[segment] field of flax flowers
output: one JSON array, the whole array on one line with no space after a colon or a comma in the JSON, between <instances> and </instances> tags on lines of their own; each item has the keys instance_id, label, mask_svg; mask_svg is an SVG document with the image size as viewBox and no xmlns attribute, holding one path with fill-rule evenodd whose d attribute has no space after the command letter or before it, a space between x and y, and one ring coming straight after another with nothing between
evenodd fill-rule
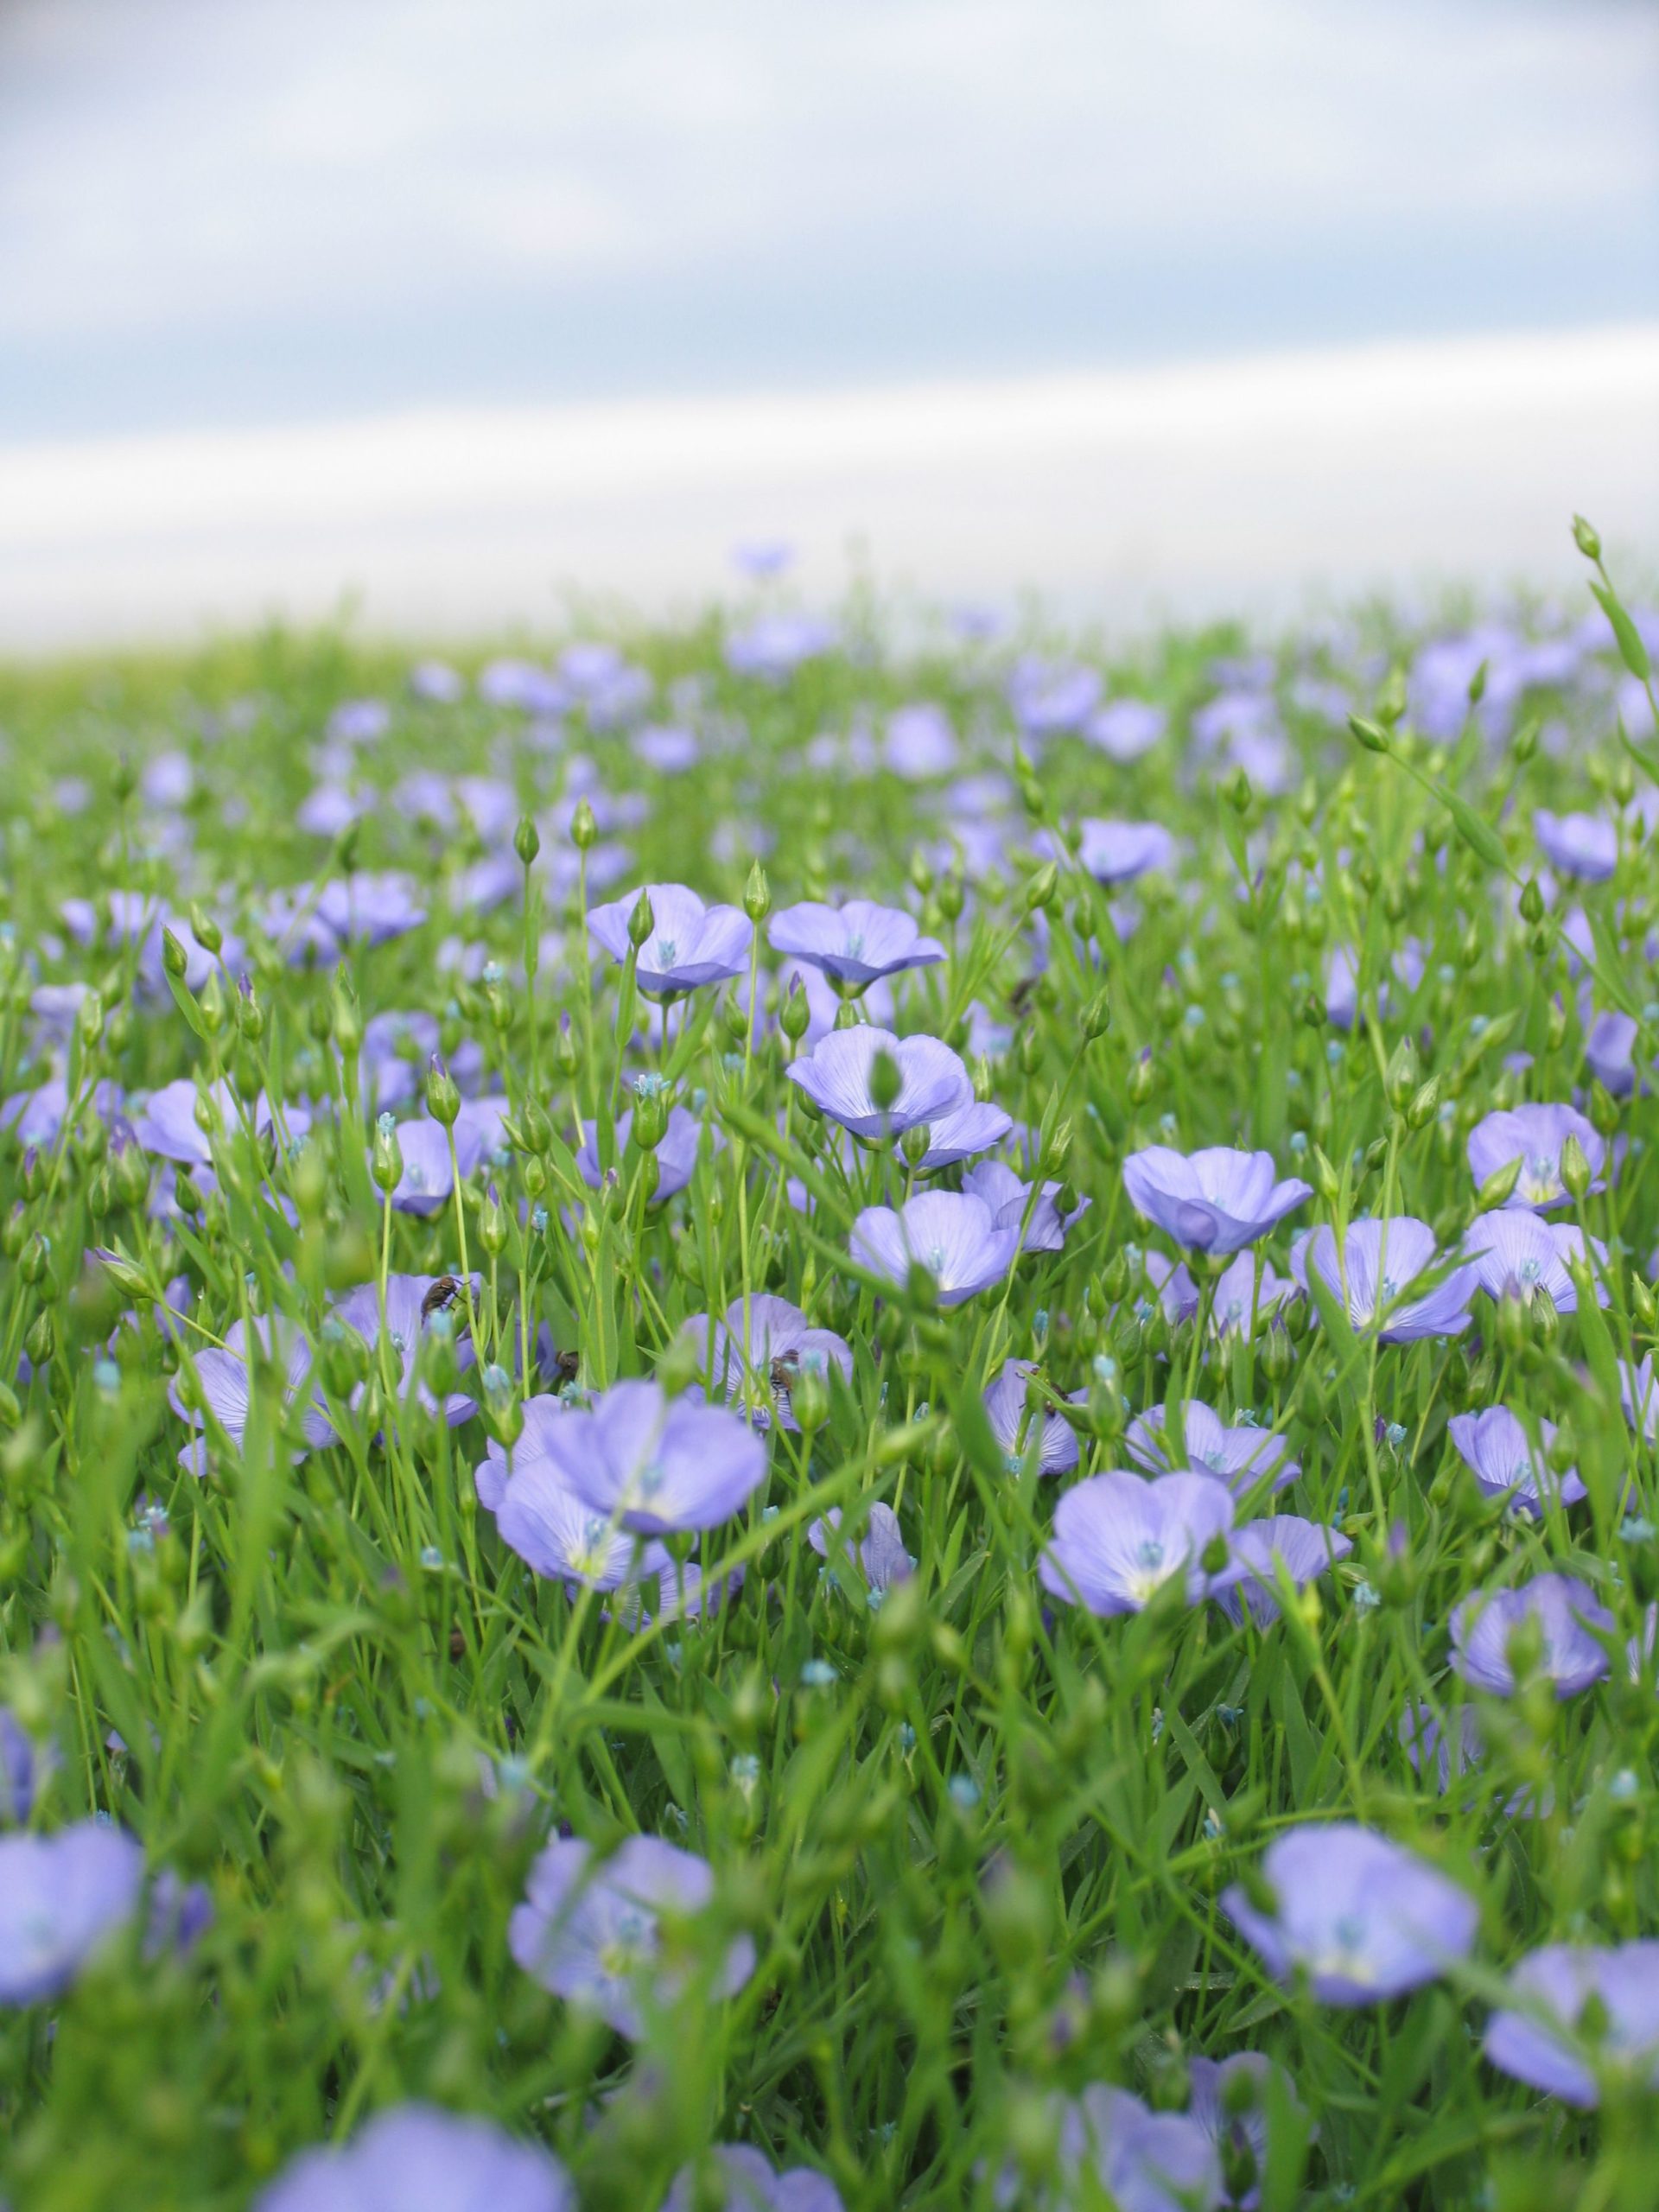
<instances>
[{"instance_id":1,"label":"field of flax flowers","mask_svg":"<svg viewBox=\"0 0 1659 2212\"><path fill-rule=\"evenodd\" d=\"M1249 2207L1643 2208L1659 2199L1656 1160L1649 1071L1659 1054L1653 621L1624 611L1580 525L1594 602L1418 625L1373 615L1254 652L1236 636L1170 637L1127 658L924 624L898 645L867 603L823 624L762 589L736 618L462 669L277 635L201 656L0 678L5 744L0 1449L0 2160L14 2212L464 2212Z\"/></svg>"}]
</instances>

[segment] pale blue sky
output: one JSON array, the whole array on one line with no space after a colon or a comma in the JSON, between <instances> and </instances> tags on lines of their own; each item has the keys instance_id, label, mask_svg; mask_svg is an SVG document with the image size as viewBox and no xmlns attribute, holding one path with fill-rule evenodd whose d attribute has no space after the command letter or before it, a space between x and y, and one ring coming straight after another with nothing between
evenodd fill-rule
<instances>
[{"instance_id":1,"label":"pale blue sky","mask_svg":"<svg viewBox=\"0 0 1659 2212\"><path fill-rule=\"evenodd\" d=\"M1627 321L1659 313L1659 12L1637 0L16 0L0 13L0 438L336 417L412 404L798 387L1193 357L1386 336Z\"/></svg>"}]
</instances>

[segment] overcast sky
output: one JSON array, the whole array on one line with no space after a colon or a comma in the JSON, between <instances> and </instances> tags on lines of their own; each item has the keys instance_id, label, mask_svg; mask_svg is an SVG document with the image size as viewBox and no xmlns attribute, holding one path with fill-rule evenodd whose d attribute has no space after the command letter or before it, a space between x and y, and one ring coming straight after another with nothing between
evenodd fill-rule
<instances>
[{"instance_id":1,"label":"overcast sky","mask_svg":"<svg viewBox=\"0 0 1659 2212\"><path fill-rule=\"evenodd\" d=\"M1622 322L1659 313L1659 12L1641 0L17 0L0 12L0 438L324 418L412 404L798 387L1130 362L1385 336Z\"/></svg>"}]
</instances>

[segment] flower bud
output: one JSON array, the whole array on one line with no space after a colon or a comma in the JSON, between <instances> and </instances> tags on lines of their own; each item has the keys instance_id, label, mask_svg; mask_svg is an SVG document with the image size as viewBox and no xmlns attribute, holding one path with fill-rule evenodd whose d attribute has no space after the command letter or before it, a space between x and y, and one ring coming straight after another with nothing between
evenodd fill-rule
<instances>
[{"instance_id":1,"label":"flower bud","mask_svg":"<svg viewBox=\"0 0 1659 2212\"><path fill-rule=\"evenodd\" d=\"M1156 1080L1156 1071L1150 1050L1147 1047L1131 1065L1126 1084L1127 1094L1130 1103L1138 1106L1143 1104L1151 1097Z\"/></svg>"},{"instance_id":2,"label":"flower bud","mask_svg":"<svg viewBox=\"0 0 1659 2212\"><path fill-rule=\"evenodd\" d=\"M1604 1137L1611 1136L1618 1128L1620 1115L1619 1105L1599 1078L1593 1078L1590 1088L1589 1115L1592 1126Z\"/></svg>"},{"instance_id":3,"label":"flower bud","mask_svg":"<svg viewBox=\"0 0 1659 2212\"><path fill-rule=\"evenodd\" d=\"M830 1392L827 1363L822 1355L808 1352L791 1376L788 1386L791 1410L802 1433L809 1438L825 1424L830 1414Z\"/></svg>"},{"instance_id":4,"label":"flower bud","mask_svg":"<svg viewBox=\"0 0 1659 2212\"><path fill-rule=\"evenodd\" d=\"M216 966L210 970L198 999L198 1003L203 1026L210 1037L218 1037L225 1030L230 1010L226 1002L219 969Z\"/></svg>"},{"instance_id":5,"label":"flower bud","mask_svg":"<svg viewBox=\"0 0 1659 2212\"><path fill-rule=\"evenodd\" d=\"M18 1260L19 1271L24 1282L31 1287L39 1286L46 1277L50 1262L49 1241L37 1231L29 1236Z\"/></svg>"},{"instance_id":6,"label":"flower bud","mask_svg":"<svg viewBox=\"0 0 1659 2212\"><path fill-rule=\"evenodd\" d=\"M907 1166L913 1170L919 1169L931 1142L931 1132L927 1123L914 1124L904 1132L899 1141L899 1151Z\"/></svg>"},{"instance_id":7,"label":"flower bud","mask_svg":"<svg viewBox=\"0 0 1659 2212\"><path fill-rule=\"evenodd\" d=\"M1535 718L1529 718L1520 726L1512 741L1512 753L1517 763L1523 766L1534 757L1539 746L1540 727Z\"/></svg>"},{"instance_id":8,"label":"flower bud","mask_svg":"<svg viewBox=\"0 0 1659 2212\"><path fill-rule=\"evenodd\" d=\"M893 1057L884 1050L879 1050L872 1059L868 1079L871 1101L879 1114L887 1115L897 1103L903 1089L902 1073Z\"/></svg>"},{"instance_id":9,"label":"flower bud","mask_svg":"<svg viewBox=\"0 0 1659 2212\"><path fill-rule=\"evenodd\" d=\"M1562 1185L1573 1201L1581 1201L1589 1192L1592 1178L1589 1161L1580 1141L1574 1134L1569 1134L1561 1147L1560 1169Z\"/></svg>"},{"instance_id":10,"label":"flower bud","mask_svg":"<svg viewBox=\"0 0 1659 2212\"><path fill-rule=\"evenodd\" d=\"M635 1090L630 1124L631 1139L635 1147L643 1153L653 1153L665 1135L668 1119L668 1096L662 1083L643 1077Z\"/></svg>"},{"instance_id":11,"label":"flower bud","mask_svg":"<svg viewBox=\"0 0 1659 2212\"><path fill-rule=\"evenodd\" d=\"M1313 1178L1317 1193L1327 1205L1334 1205L1340 1194L1341 1180L1333 1165L1321 1147L1315 1145L1311 1149Z\"/></svg>"},{"instance_id":12,"label":"flower bud","mask_svg":"<svg viewBox=\"0 0 1659 2212\"><path fill-rule=\"evenodd\" d=\"M569 831L571 841L579 851L586 853L597 842L598 827L593 810L586 796L579 799L573 812Z\"/></svg>"},{"instance_id":13,"label":"flower bud","mask_svg":"<svg viewBox=\"0 0 1659 2212\"><path fill-rule=\"evenodd\" d=\"M56 1334L51 1312L43 1309L36 1317L24 1337L24 1348L32 1363L37 1368L51 1361L56 1348Z\"/></svg>"},{"instance_id":14,"label":"flower bud","mask_svg":"<svg viewBox=\"0 0 1659 2212\"><path fill-rule=\"evenodd\" d=\"M1413 1096L1405 1110L1405 1118L1409 1128L1414 1131L1422 1129L1433 1120L1438 1109L1440 1080L1438 1075L1422 1084Z\"/></svg>"},{"instance_id":15,"label":"flower bud","mask_svg":"<svg viewBox=\"0 0 1659 2212\"><path fill-rule=\"evenodd\" d=\"M219 925L198 900L191 903L188 911L192 933L197 944L210 956L217 956L222 949L223 937Z\"/></svg>"},{"instance_id":16,"label":"flower bud","mask_svg":"<svg viewBox=\"0 0 1659 2212\"><path fill-rule=\"evenodd\" d=\"M480 1243L487 1255L497 1258L505 1249L507 1239L507 1220L495 1185L493 1181L487 1187L479 1214L478 1229Z\"/></svg>"},{"instance_id":17,"label":"flower bud","mask_svg":"<svg viewBox=\"0 0 1659 2212\"><path fill-rule=\"evenodd\" d=\"M320 1363L326 1386L337 1400L345 1401L367 1378L371 1365L370 1348L360 1333L342 1321L337 1314L331 1314L323 1323L319 1338Z\"/></svg>"},{"instance_id":18,"label":"flower bud","mask_svg":"<svg viewBox=\"0 0 1659 2212\"><path fill-rule=\"evenodd\" d=\"M1575 515L1572 525L1573 539L1577 549L1584 557L1593 562L1599 562L1603 551L1599 534L1590 523L1580 515Z\"/></svg>"},{"instance_id":19,"label":"flower bud","mask_svg":"<svg viewBox=\"0 0 1659 2212\"><path fill-rule=\"evenodd\" d=\"M439 1053L434 1052L429 1058L425 1089L427 1108L433 1119L447 1128L453 1128L459 1114L460 1098L458 1088Z\"/></svg>"},{"instance_id":20,"label":"flower bud","mask_svg":"<svg viewBox=\"0 0 1659 2212\"><path fill-rule=\"evenodd\" d=\"M1495 1170L1479 1186L1477 1200L1479 1210L1484 1211L1506 1205L1516 1185L1522 1164L1522 1157L1518 1155Z\"/></svg>"},{"instance_id":21,"label":"flower bud","mask_svg":"<svg viewBox=\"0 0 1659 2212\"><path fill-rule=\"evenodd\" d=\"M1386 731L1376 722L1351 713L1348 718L1350 730L1357 741L1366 749L1374 753L1386 754L1390 748Z\"/></svg>"},{"instance_id":22,"label":"flower bud","mask_svg":"<svg viewBox=\"0 0 1659 2212\"><path fill-rule=\"evenodd\" d=\"M1411 1101L1419 1084L1419 1066L1415 1048L1410 1038L1405 1037L1399 1041L1388 1064L1385 1079L1385 1090L1389 1103L1396 1112L1402 1112Z\"/></svg>"},{"instance_id":23,"label":"flower bud","mask_svg":"<svg viewBox=\"0 0 1659 2212\"><path fill-rule=\"evenodd\" d=\"M766 918L771 909L772 901L767 877L760 861L757 858L753 862L747 879L742 901L744 912L752 923L758 925Z\"/></svg>"},{"instance_id":24,"label":"flower bud","mask_svg":"<svg viewBox=\"0 0 1659 2212\"><path fill-rule=\"evenodd\" d=\"M522 866L529 869L538 857L541 848L539 831L533 819L527 815L520 817L515 828L513 841L514 851Z\"/></svg>"},{"instance_id":25,"label":"flower bud","mask_svg":"<svg viewBox=\"0 0 1659 2212\"><path fill-rule=\"evenodd\" d=\"M1375 702L1376 719L1384 728L1392 730L1404 716L1408 703L1407 683L1403 670L1396 664L1389 671L1377 692Z\"/></svg>"},{"instance_id":26,"label":"flower bud","mask_svg":"<svg viewBox=\"0 0 1659 2212\"><path fill-rule=\"evenodd\" d=\"M1033 874L1026 888L1023 903L1026 911L1046 910L1052 906L1058 891L1058 867L1056 861L1050 860L1043 863Z\"/></svg>"},{"instance_id":27,"label":"flower bud","mask_svg":"<svg viewBox=\"0 0 1659 2212\"><path fill-rule=\"evenodd\" d=\"M1093 1042L1108 1031L1111 1021L1111 1007L1108 993L1103 989L1092 996L1084 1006L1079 1019L1079 1025L1084 1042Z\"/></svg>"},{"instance_id":28,"label":"flower bud","mask_svg":"<svg viewBox=\"0 0 1659 2212\"><path fill-rule=\"evenodd\" d=\"M455 1390L459 1379L459 1366L455 1346L455 1318L452 1310L442 1309L434 1312L423 1324L419 1358L420 1373L428 1389L441 1402Z\"/></svg>"},{"instance_id":29,"label":"flower bud","mask_svg":"<svg viewBox=\"0 0 1659 2212\"><path fill-rule=\"evenodd\" d=\"M810 1011L800 976L797 973L792 976L779 1014L779 1027L791 1043L798 1043L810 1024Z\"/></svg>"},{"instance_id":30,"label":"flower bud","mask_svg":"<svg viewBox=\"0 0 1659 2212\"><path fill-rule=\"evenodd\" d=\"M649 940L654 929L654 916L648 893L642 889L630 912L627 932L630 944L637 953Z\"/></svg>"},{"instance_id":31,"label":"flower bud","mask_svg":"<svg viewBox=\"0 0 1659 2212\"><path fill-rule=\"evenodd\" d=\"M483 1414L486 1426L498 1440L510 1450L524 1431L524 1410L515 1393L511 1377L501 1366L493 1363L483 1370L481 1379Z\"/></svg>"},{"instance_id":32,"label":"flower bud","mask_svg":"<svg viewBox=\"0 0 1659 2212\"><path fill-rule=\"evenodd\" d=\"M181 981L187 973L188 959L184 948L169 929L162 927L162 950L163 964L166 974L176 981Z\"/></svg>"},{"instance_id":33,"label":"flower bud","mask_svg":"<svg viewBox=\"0 0 1659 2212\"><path fill-rule=\"evenodd\" d=\"M394 1117L389 1113L382 1113L377 1121L372 1150L371 1166L372 1179L382 1192L390 1195L403 1179L404 1162Z\"/></svg>"}]
</instances>

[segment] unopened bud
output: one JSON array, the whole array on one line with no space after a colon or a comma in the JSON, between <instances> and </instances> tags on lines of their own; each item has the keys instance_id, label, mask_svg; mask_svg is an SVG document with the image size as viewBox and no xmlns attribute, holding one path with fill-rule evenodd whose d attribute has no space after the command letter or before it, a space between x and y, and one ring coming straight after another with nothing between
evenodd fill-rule
<instances>
[{"instance_id":1,"label":"unopened bud","mask_svg":"<svg viewBox=\"0 0 1659 2212\"><path fill-rule=\"evenodd\" d=\"M772 901L767 877L760 861L757 858L753 862L747 879L743 896L743 910L751 922L757 925L765 919L771 909Z\"/></svg>"},{"instance_id":2,"label":"unopened bud","mask_svg":"<svg viewBox=\"0 0 1659 2212\"><path fill-rule=\"evenodd\" d=\"M810 1011L799 973L792 976L779 1014L779 1027L791 1043L798 1043L810 1024Z\"/></svg>"},{"instance_id":3,"label":"unopened bud","mask_svg":"<svg viewBox=\"0 0 1659 2212\"><path fill-rule=\"evenodd\" d=\"M630 1135L632 1143L640 1152L653 1153L665 1135L668 1120L668 1101L666 1090L659 1082L641 1077L640 1086L636 1090L630 1119Z\"/></svg>"},{"instance_id":4,"label":"unopened bud","mask_svg":"<svg viewBox=\"0 0 1659 2212\"><path fill-rule=\"evenodd\" d=\"M1397 1113L1403 1111L1417 1090L1419 1082L1419 1066L1415 1048L1410 1038L1402 1038L1387 1064L1385 1089L1389 1102Z\"/></svg>"},{"instance_id":5,"label":"unopened bud","mask_svg":"<svg viewBox=\"0 0 1659 2212\"><path fill-rule=\"evenodd\" d=\"M884 1050L879 1050L872 1058L868 1079L869 1096L877 1112L884 1116L891 1112L901 1094L903 1087L902 1071L893 1056Z\"/></svg>"},{"instance_id":6,"label":"unopened bud","mask_svg":"<svg viewBox=\"0 0 1659 2212\"><path fill-rule=\"evenodd\" d=\"M579 799L573 812L569 831L571 841L579 851L587 852L597 842L598 825L592 807L587 797Z\"/></svg>"},{"instance_id":7,"label":"unopened bud","mask_svg":"<svg viewBox=\"0 0 1659 2212\"><path fill-rule=\"evenodd\" d=\"M1079 1019L1079 1026L1085 1042L1092 1042L1106 1033L1111 1023L1111 1007L1109 995L1103 989L1092 996L1084 1006Z\"/></svg>"},{"instance_id":8,"label":"unopened bud","mask_svg":"<svg viewBox=\"0 0 1659 2212\"><path fill-rule=\"evenodd\" d=\"M1572 529L1575 545L1583 556L1593 562L1600 562L1602 548L1599 534L1591 524L1580 515L1574 515Z\"/></svg>"},{"instance_id":9,"label":"unopened bud","mask_svg":"<svg viewBox=\"0 0 1659 2212\"><path fill-rule=\"evenodd\" d=\"M1351 732L1361 745L1372 753L1385 754L1390 750L1388 734L1377 723L1356 715L1351 715L1348 721Z\"/></svg>"},{"instance_id":10,"label":"unopened bud","mask_svg":"<svg viewBox=\"0 0 1659 2212\"><path fill-rule=\"evenodd\" d=\"M378 1118L372 1150L371 1172L377 1186L388 1196L397 1188L403 1178L404 1162L394 1117L387 1112Z\"/></svg>"},{"instance_id":11,"label":"unopened bud","mask_svg":"<svg viewBox=\"0 0 1659 2212\"><path fill-rule=\"evenodd\" d=\"M1522 1156L1518 1155L1497 1168L1480 1185L1478 1193L1478 1205L1483 1211L1506 1205L1518 1182L1522 1163Z\"/></svg>"},{"instance_id":12,"label":"unopened bud","mask_svg":"<svg viewBox=\"0 0 1659 2212\"><path fill-rule=\"evenodd\" d=\"M222 931L218 923L205 909L200 902L193 902L189 908L189 917L193 935L198 945L212 957L221 951L223 940Z\"/></svg>"},{"instance_id":13,"label":"unopened bud","mask_svg":"<svg viewBox=\"0 0 1659 2212\"><path fill-rule=\"evenodd\" d=\"M165 972L175 981L181 981L187 973L188 957L182 945L170 930L162 926L162 956Z\"/></svg>"},{"instance_id":14,"label":"unopened bud","mask_svg":"<svg viewBox=\"0 0 1659 2212\"><path fill-rule=\"evenodd\" d=\"M1560 1166L1561 1182L1568 1195L1575 1201L1581 1201L1589 1192L1592 1178L1590 1163L1580 1141L1575 1134L1569 1134L1561 1148Z\"/></svg>"},{"instance_id":15,"label":"unopened bud","mask_svg":"<svg viewBox=\"0 0 1659 2212\"><path fill-rule=\"evenodd\" d=\"M931 1143L931 1132L927 1123L914 1124L904 1132L899 1142L899 1150L906 1162L912 1170L919 1169Z\"/></svg>"},{"instance_id":16,"label":"unopened bud","mask_svg":"<svg viewBox=\"0 0 1659 2212\"><path fill-rule=\"evenodd\" d=\"M1433 1118L1438 1108L1440 1084L1439 1077L1435 1076L1422 1084L1411 1098L1405 1110L1405 1117L1409 1128L1414 1130L1422 1129Z\"/></svg>"},{"instance_id":17,"label":"unopened bud","mask_svg":"<svg viewBox=\"0 0 1659 2212\"><path fill-rule=\"evenodd\" d=\"M507 1238L507 1221L495 1184L490 1183L479 1212L479 1236L485 1252L491 1257L497 1257L505 1249Z\"/></svg>"},{"instance_id":18,"label":"unopened bud","mask_svg":"<svg viewBox=\"0 0 1659 2212\"><path fill-rule=\"evenodd\" d=\"M1376 720L1389 729L1392 729L1403 718L1408 704L1407 683L1403 670L1397 664L1393 667L1379 689L1375 702Z\"/></svg>"},{"instance_id":19,"label":"unopened bud","mask_svg":"<svg viewBox=\"0 0 1659 2212\"><path fill-rule=\"evenodd\" d=\"M529 869L538 857L541 848L540 835L534 820L527 815L519 818L515 829L513 841L514 851L522 866Z\"/></svg>"},{"instance_id":20,"label":"unopened bud","mask_svg":"<svg viewBox=\"0 0 1659 2212\"><path fill-rule=\"evenodd\" d=\"M461 1103L458 1088L439 1053L434 1052L429 1058L425 1086L427 1109L433 1119L447 1128L453 1128L458 1116Z\"/></svg>"},{"instance_id":21,"label":"unopened bud","mask_svg":"<svg viewBox=\"0 0 1659 2212\"><path fill-rule=\"evenodd\" d=\"M1052 906L1058 893L1058 864L1051 859L1045 862L1034 872L1027 887L1024 903L1027 911L1046 910Z\"/></svg>"},{"instance_id":22,"label":"unopened bud","mask_svg":"<svg viewBox=\"0 0 1659 2212\"><path fill-rule=\"evenodd\" d=\"M628 936L630 944L637 953L648 941L655 927L653 912L648 893L642 889L631 911L628 921Z\"/></svg>"}]
</instances>

